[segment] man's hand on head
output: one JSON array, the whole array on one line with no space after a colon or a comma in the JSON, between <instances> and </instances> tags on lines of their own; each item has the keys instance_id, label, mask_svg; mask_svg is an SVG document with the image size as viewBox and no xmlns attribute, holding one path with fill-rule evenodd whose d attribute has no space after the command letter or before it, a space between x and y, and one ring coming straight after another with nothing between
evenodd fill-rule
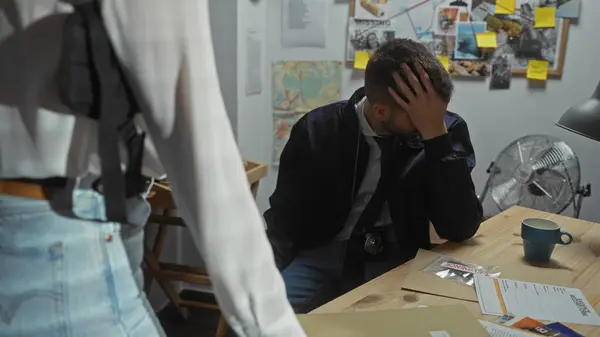
<instances>
[{"instance_id":1,"label":"man's hand on head","mask_svg":"<svg viewBox=\"0 0 600 337\"><path fill-rule=\"evenodd\" d=\"M448 103L439 96L433 87L430 78L419 63L414 64L419 77L417 77L407 64L402 64L402 70L408 80L407 84L396 71L392 75L396 84L396 88L387 88L390 94L397 104L407 112L412 121L424 140L432 139L447 133L444 117ZM407 99L402 99L398 93L402 94ZM414 92L410 88L414 88Z\"/></svg>"}]
</instances>

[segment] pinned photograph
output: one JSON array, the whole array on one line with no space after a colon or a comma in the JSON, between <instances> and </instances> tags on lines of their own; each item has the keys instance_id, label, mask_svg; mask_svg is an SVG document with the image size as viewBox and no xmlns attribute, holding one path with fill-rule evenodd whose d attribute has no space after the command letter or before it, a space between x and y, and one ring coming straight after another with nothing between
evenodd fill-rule
<instances>
[{"instance_id":1,"label":"pinned photograph","mask_svg":"<svg viewBox=\"0 0 600 337\"><path fill-rule=\"evenodd\" d=\"M434 40L434 54L440 56L447 56L451 57L455 49L457 37L456 36L452 36L434 35L433 42Z\"/></svg>"},{"instance_id":2,"label":"pinned photograph","mask_svg":"<svg viewBox=\"0 0 600 337\"><path fill-rule=\"evenodd\" d=\"M457 26L459 19L459 8L451 7L438 7L436 11L436 17L434 33L438 35L456 35Z\"/></svg>"},{"instance_id":3,"label":"pinned photograph","mask_svg":"<svg viewBox=\"0 0 600 337\"><path fill-rule=\"evenodd\" d=\"M502 55L493 60L492 69L490 83L490 89L509 89L512 76L512 68L507 56L506 55Z\"/></svg>"},{"instance_id":4,"label":"pinned photograph","mask_svg":"<svg viewBox=\"0 0 600 337\"><path fill-rule=\"evenodd\" d=\"M549 62L551 71L557 69L559 62L559 52L561 49L561 41L560 36L562 35L563 19L557 18L556 23L554 28L535 29L533 21L527 19L527 16L517 18L513 16L507 16L503 18L489 16L486 20L487 24L487 30L496 32L498 48L493 52L492 59L495 59L501 55L506 55L511 66L512 70L526 71L529 59L545 60ZM529 4L525 4L524 8L528 11L532 11Z\"/></svg>"},{"instance_id":5,"label":"pinned photograph","mask_svg":"<svg viewBox=\"0 0 600 337\"><path fill-rule=\"evenodd\" d=\"M354 61L356 51L364 51L373 52L386 42L394 39L396 33L394 29L389 26L389 22L358 20L351 18L349 23L346 61Z\"/></svg>"},{"instance_id":6,"label":"pinned photograph","mask_svg":"<svg viewBox=\"0 0 600 337\"><path fill-rule=\"evenodd\" d=\"M463 7L470 8L471 6L471 0L466 1L464 0L447 0L447 5L457 7Z\"/></svg>"},{"instance_id":7,"label":"pinned photograph","mask_svg":"<svg viewBox=\"0 0 600 337\"><path fill-rule=\"evenodd\" d=\"M358 19L369 20L388 20L402 11L403 1L373 0L354 0L354 17Z\"/></svg>"},{"instance_id":8,"label":"pinned photograph","mask_svg":"<svg viewBox=\"0 0 600 337\"><path fill-rule=\"evenodd\" d=\"M454 59L471 60L482 59L482 54L480 50L477 46L476 37L476 33L482 33L486 31L486 23L474 22L476 23L458 23L456 45L454 55Z\"/></svg>"},{"instance_id":9,"label":"pinned photograph","mask_svg":"<svg viewBox=\"0 0 600 337\"><path fill-rule=\"evenodd\" d=\"M558 0L557 5L556 17L567 18L578 18L580 14L581 9L581 0Z\"/></svg>"},{"instance_id":10,"label":"pinned photograph","mask_svg":"<svg viewBox=\"0 0 600 337\"><path fill-rule=\"evenodd\" d=\"M467 8L459 8L459 22L469 22L470 20L470 14Z\"/></svg>"},{"instance_id":11,"label":"pinned photograph","mask_svg":"<svg viewBox=\"0 0 600 337\"><path fill-rule=\"evenodd\" d=\"M494 16L496 4L496 0L472 0L471 15L471 21L485 21L488 16ZM520 1L522 0L517 0Z\"/></svg>"},{"instance_id":12,"label":"pinned photograph","mask_svg":"<svg viewBox=\"0 0 600 337\"><path fill-rule=\"evenodd\" d=\"M450 62L449 71L450 75L454 76L471 77L484 77L489 75L490 70L487 61L481 60L454 60Z\"/></svg>"}]
</instances>

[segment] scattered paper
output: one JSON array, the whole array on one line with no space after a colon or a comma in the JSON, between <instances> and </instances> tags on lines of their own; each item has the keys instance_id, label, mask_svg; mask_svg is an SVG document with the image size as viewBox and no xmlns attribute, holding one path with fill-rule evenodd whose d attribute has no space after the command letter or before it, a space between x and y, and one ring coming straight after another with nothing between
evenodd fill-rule
<instances>
[{"instance_id":1,"label":"scattered paper","mask_svg":"<svg viewBox=\"0 0 600 337\"><path fill-rule=\"evenodd\" d=\"M552 330L557 332L565 336L566 337L584 337L584 336L580 334L566 326L560 323L556 322L555 323L551 323L544 326L545 327ZM558 337L562 337L560 334Z\"/></svg>"},{"instance_id":2,"label":"scattered paper","mask_svg":"<svg viewBox=\"0 0 600 337\"><path fill-rule=\"evenodd\" d=\"M500 316L509 313L518 316L528 316L537 320L559 321L568 323L600 326L600 318L596 312L579 289L534 283L475 275L475 283L476 291L481 310L483 314Z\"/></svg>"},{"instance_id":3,"label":"scattered paper","mask_svg":"<svg viewBox=\"0 0 600 337\"><path fill-rule=\"evenodd\" d=\"M535 9L534 28L551 28L555 27L556 9L555 7L536 7Z\"/></svg>"},{"instance_id":4,"label":"scattered paper","mask_svg":"<svg viewBox=\"0 0 600 337\"><path fill-rule=\"evenodd\" d=\"M481 33L477 33L476 36L477 46L480 48L497 48L497 37L495 32L485 32Z\"/></svg>"},{"instance_id":5,"label":"scattered paper","mask_svg":"<svg viewBox=\"0 0 600 337\"><path fill-rule=\"evenodd\" d=\"M496 9L495 14L514 14L515 10L515 0L496 0Z\"/></svg>"},{"instance_id":6,"label":"scattered paper","mask_svg":"<svg viewBox=\"0 0 600 337\"><path fill-rule=\"evenodd\" d=\"M282 7L282 45L287 48L300 47L307 47L326 48L326 36L327 30L329 1L325 0L283 0Z\"/></svg>"},{"instance_id":7,"label":"scattered paper","mask_svg":"<svg viewBox=\"0 0 600 337\"><path fill-rule=\"evenodd\" d=\"M356 51L355 55L354 64L354 68L357 69L361 70L365 70L370 57L370 53L366 51Z\"/></svg>"},{"instance_id":8,"label":"scattered paper","mask_svg":"<svg viewBox=\"0 0 600 337\"><path fill-rule=\"evenodd\" d=\"M386 336L427 337L490 337L485 329L466 307L462 305L451 305L449 306L434 306L426 308L349 312L330 314L314 314L298 315L297 317L307 336L316 337L381 337Z\"/></svg>"},{"instance_id":9,"label":"scattered paper","mask_svg":"<svg viewBox=\"0 0 600 337\"><path fill-rule=\"evenodd\" d=\"M247 33L246 50L247 50L246 65L247 70L246 79L246 95L256 95L262 93L262 42L257 31L250 31Z\"/></svg>"},{"instance_id":10,"label":"scattered paper","mask_svg":"<svg viewBox=\"0 0 600 337\"><path fill-rule=\"evenodd\" d=\"M449 69L449 64L450 60L449 56L437 56L438 59L442 64L446 70L447 72Z\"/></svg>"},{"instance_id":11,"label":"scattered paper","mask_svg":"<svg viewBox=\"0 0 600 337\"><path fill-rule=\"evenodd\" d=\"M548 77L548 72L549 62L544 60L528 60L527 77L528 79L545 81Z\"/></svg>"},{"instance_id":12,"label":"scattered paper","mask_svg":"<svg viewBox=\"0 0 600 337\"><path fill-rule=\"evenodd\" d=\"M495 321L493 322L495 323L524 331L531 332L541 336L558 337L583 337L583 336L572 330L562 324L557 322L548 324L546 324L528 317L512 317L512 318L503 322Z\"/></svg>"},{"instance_id":13,"label":"scattered paper","mask_svg":"<svg viewBox=\"0 0 600 337\"><path fill-rule=\"evenodd\" d=\"M484 327L487 331L491 337L529 337L538 336L538 335L531 333L514 329L509 327L504 326L490 322L482 320L479 321Z\"/></svg>"},{"instance_id":14,"label":"scattered paper","mask_svg":"<svg viewBox=\"0 0 600 337\"><path fill-rule=\"evenodd\" d=\"M446 331L430 331L429 333L431 337L451 337L451 335Z\"/></svg>"}]
</instances>

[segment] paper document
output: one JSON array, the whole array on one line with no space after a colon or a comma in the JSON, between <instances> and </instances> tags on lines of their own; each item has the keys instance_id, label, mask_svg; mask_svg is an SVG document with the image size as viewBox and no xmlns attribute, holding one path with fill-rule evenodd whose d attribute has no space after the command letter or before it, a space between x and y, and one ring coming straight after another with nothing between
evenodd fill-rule
<instances>
[{"instance_id":1,"label":"paper document","mask_svg":"<svg viewBox=\"0 0 600 337\"><path fill-rule=\"evenodd\" d=\"M491 337L533 337L538 335L531 333L514 329L509 327L504 326L490 322L482 320L479 321L484 327L487 331Z\"/></svg>"},{"instance_id":2,"label":"paper document","mask_svg":"<svg viewBox=\"0 0 600 337\"><path fill-rule=\"evenodd\" d=\"M254 31L247 32L246 51L247 52L246 65L247 70L246 77L246 95L256 95L262 93L262 44L258 32Z\"/></svg>"},{"instance_id":3,"label":"paper document","mask_svg":"<svg viewBox=\"0 0 600 337\"><path fill-rule=\"evenodd\" d=\"M555 323L547 324L529 317L516 317L511 320L507 321L502 325L507 326L524 331L534 333L540 336L557 337L584 337L560 323L556 322ZM503 324L496 321L494 322L496 323Z\"/></svg>"},{"instance_id":4,"label":"paper document","mask_svg":"<svg viewBox=\"0 0 600 337\"><path fill-rule=\"evenodd\" d=\"M446 331L429 331L430 337L451 337L451 335Z\"/></svg>"},{"instance_id":5,"label":"paper document","mask_svg":"<svg viewBox=\"0 0 600 337\"><path fill-rule=\"evenodd\" d=\"M537 320L559 321L568 323L600 326L600 318L596 312L579 289L505 279L475 275L475 287L480 307L483 314L500 316L508 313L518 316L528 316Z\"/></svg>"},{"instance_id":6,"label":"paper document","mask_svg":"<svg viewBox=\"0 0 600 337\"><path fill-rule=\"evenodd\" d=\"M474 287L445 279L431 273L424 272L423 269L436 259L444 255L431 251L420 249L414 259L410 262L409 273L402 284L402 288L415 291L447 297L477 302L478 300ZM505 260L500 264L493 260L476 256L471 256L461 262L476 264L483 266L492 266L497 265L501 272L500 276L505 278L516 279L523 281L545 283L544 279L555 285L570 287L573 286L571 273L567 270L560 270L545 268L540 268L526 265L521 262L519 258Z\"/></svg>"},{"instance_id":7,"label":"paper document","mask_svg":"<svg viewBox=\"0 0 600 337\"><path fill-rule=\"evenodd\" d=\"M396 337L400 336L415 337L488 337L486 330L464 305L452 305L421 308L355 312L348 312L333 314L316 314L298 315L298 319L308 337Z\"/></svg>"},{"instance_id":8,"label":"paper document","mask_svg":"<svg viewBox=\"0 0 600 337\"><path fill-rule=\"evenodd\" d=\"M283 0L282 5L282 31L281 40L282 46L287 48L300 47L307 47L326 48L326 38L329 0Z\"/></svg>"}]
</instances>

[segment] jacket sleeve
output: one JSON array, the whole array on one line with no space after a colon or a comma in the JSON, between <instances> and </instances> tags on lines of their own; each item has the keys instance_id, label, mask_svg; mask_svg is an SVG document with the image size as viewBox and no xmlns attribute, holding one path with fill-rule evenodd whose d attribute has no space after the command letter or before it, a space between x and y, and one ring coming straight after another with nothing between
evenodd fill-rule
<instances>
[{"instance_id":1,"label":"jacket sleeve","mask_svg":"<svg viewBox=\"0 0 600 337\"><path fill-rule=\"evenodd\" d=\"M323 179L318 176L319 169L314 166L321 162L314 159L318 155L312 143L308 127L308 115L298 121L292 129L289 139L282 152L280 158L277 182L274 192L270 198L270 209L266 211L264 215L267 226L267 234L274 252L277 267L282 270L289 265L297 253L299 241L305 241L311 234L307 224L312 224L316 221L328 221L322 218L330 213L325 211L326 205L324 191L327 187L322 184Z\"/></svg>"},{"instance_id":2,"label":"jacket sleeve","mask_svg":"<svg viewBox=\"0 0 600 337\"><path fill-rule=\"evenodd\" d=\"M483 214L482 206L477 197L471 176L471 172L475 165L475 154L471 143L467 125L464 121L460 120L450 128L449 133L425 142L425 150L427 177L426 181L427 195L426 205L428 216L439 236L450 241L459 242L471 238L477 231L481 222Z\"/></svg>"}]
</instances>

